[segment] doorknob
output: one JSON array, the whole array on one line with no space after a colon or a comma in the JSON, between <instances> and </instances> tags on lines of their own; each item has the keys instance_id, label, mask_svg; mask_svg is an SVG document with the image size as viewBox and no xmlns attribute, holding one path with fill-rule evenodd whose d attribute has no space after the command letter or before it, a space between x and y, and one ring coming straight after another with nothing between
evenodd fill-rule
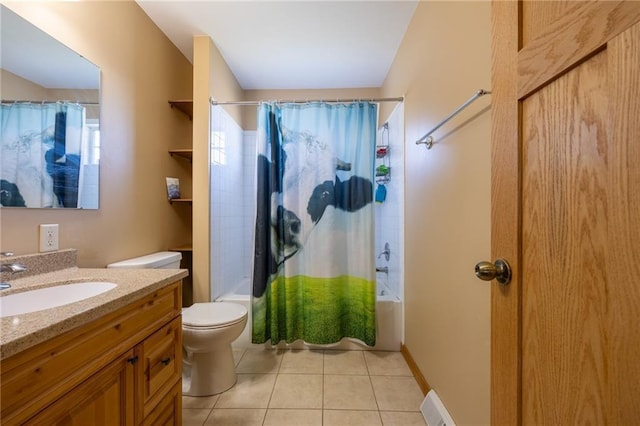
<instances>
[{"instance_id":1,"label":"doorknob","mask_svg":"<svg viewBox=\"0 0 640 426\"><path fill-rule=\"evenodd\" d=\"M490 281L495 279L502 285L508 285L511 279L511 269L507 261L503 259L497 259L494 264L487 262L479 262L475 267L475 273L478 278L485 281Z\"/></svg>"}]
</instances>

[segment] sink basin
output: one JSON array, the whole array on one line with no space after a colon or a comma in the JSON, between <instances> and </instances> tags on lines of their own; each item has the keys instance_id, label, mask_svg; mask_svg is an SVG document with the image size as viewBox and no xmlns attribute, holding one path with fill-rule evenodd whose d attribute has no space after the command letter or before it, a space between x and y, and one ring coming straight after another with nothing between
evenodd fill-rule
<instances>
[{"instance_id":1,"label":"sink basin","mask_svg":"<svg viewBox=\"0 0 640 426\"><path fill-rule=\"evenodd\" d=\"M0 317L4 317L17 315L44 310L65 305L86 299L106 292L114 288L118 285L112 282L92 281L87 281L29 290L0 297Z\"/></svg>"}]
</instances>

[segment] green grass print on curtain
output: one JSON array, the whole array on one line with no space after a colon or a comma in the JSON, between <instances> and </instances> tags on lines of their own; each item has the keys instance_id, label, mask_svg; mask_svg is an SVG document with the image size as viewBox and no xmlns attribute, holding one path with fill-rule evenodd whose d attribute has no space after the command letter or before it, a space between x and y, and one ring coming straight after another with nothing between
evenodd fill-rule
<instances>
[{"instance_id":1,"label":"green grass print on curtain","mask_svg":"<svg viewBox=\"0 0 640 426\"><path fill-rule=\"evenodd\" d=\"M273 281L267 292L266 303L258 307L254 306L253 315L256 319L253 330L254 337L263 337L269 334L273 342L285 341L290 342L298 339L319 344L328 344L338 342L344 335L356 338L371 346L375 343L375 282L351 276L341 276L333 278L316 278L301 276L288 278L280 276ZM270 332L265 334L266 316L270 316Z\"/></svg>"}]
</instances>

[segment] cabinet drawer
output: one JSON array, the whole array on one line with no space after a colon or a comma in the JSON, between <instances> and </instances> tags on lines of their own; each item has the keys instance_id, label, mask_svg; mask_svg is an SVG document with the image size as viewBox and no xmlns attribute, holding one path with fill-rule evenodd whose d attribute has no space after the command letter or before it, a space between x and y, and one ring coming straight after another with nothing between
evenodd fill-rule
<instances>
[{"instance_id":1,"label":"cabinet drawer","mask_svg":"<svg viewBox=\"0 0 640 426\"><path fill-rule=\"evenodd\" d=\"M181 317L178 316L143 341L139 347L139 357L142 364L142 385L139 390L144 407L143 417L147 416L159 402L163 395L181 379L182 357L182 351L181 344L182 340Z\"/></svg>"}]
</instances>

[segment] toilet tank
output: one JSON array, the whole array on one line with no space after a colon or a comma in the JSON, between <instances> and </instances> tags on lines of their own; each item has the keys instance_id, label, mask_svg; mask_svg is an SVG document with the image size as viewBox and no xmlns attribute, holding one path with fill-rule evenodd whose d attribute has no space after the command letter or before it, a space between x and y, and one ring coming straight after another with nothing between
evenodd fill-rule
<instances>
[{"instance_id":1,"label":"toilet tank","mask_svg":"<svg viewBox=\"0 0 640 426\"><path fill-rule=\"evenodd\" d=\"M158 252L150 254L120 261L113 263L107 265L107 268L150 269L179 269L182 256L181 252Z\"/></svg>"}]
</instances>

